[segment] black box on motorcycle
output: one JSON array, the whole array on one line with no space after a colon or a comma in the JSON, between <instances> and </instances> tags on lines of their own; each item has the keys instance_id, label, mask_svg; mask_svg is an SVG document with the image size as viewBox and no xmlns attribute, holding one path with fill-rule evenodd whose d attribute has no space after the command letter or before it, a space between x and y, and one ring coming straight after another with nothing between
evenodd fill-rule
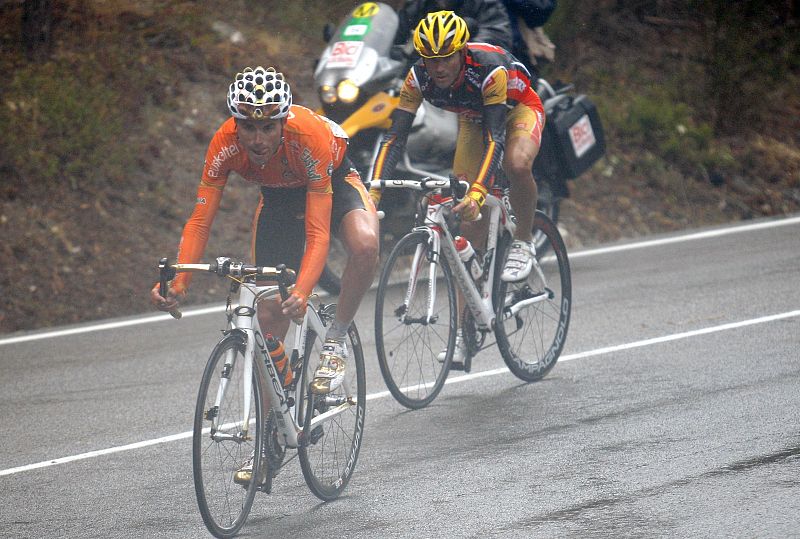
<instances>
[{"instance_id":1,"label":"black box on motorcycle","mask_svg":"<svg viewBox=\"0 0 800 539\"><path fill-rule=\"evenodd\" d=\"M605 152L605 144L603 128L595 106L585 95L572 96L559 95L545 101L546 121L540 151L534 164L534 174L553 178L574 179L591 167Z\"/></svg>"}]
</instances>

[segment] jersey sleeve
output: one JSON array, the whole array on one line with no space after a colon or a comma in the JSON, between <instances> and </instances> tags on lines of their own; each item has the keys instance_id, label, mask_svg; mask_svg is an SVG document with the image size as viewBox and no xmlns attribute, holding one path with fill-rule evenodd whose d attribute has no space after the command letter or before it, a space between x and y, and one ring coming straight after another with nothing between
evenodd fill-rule
<instances>
[{"instance_id":1,"label":"jersey sleeve","mask_svg":"<svg viewBox=\"0 0 800 539\"><path fill-rule=\"evenodd\" d=\"M206 247L212 224L222 197L222 188L200 184L197 193L197 201L192 214L184 227L178 250L178 263L196 263L200 261ZM190 284L192 273L178 273L172 285L179 292L185 292Z\"/></svg>"},{"instance_id":2,"label":"jersey sleeve","mask_svg":"<svg viewBox=\"0 0 800 539\"><path fill-rule=\"evenodd\" d=\"M320 277L327 257L330 239L330 223L333 193L331 175L343 160L347 143L346 139L336 136L336 125L322 117L315 116L304 123L304 135L298 139L301 143L295 147L293 156L294 166L300 168L307 181L306 210L306 246L295 288L299 292L305 296L310 294Z\"/></svg>"},{"instance_id":3,"label":"jersey sleeve","mask_svg":"<svg viewBox=\"0 0 800 539\"><path fill-rule=\"evenodd\" d=\"M400 101L398 107L392 114L392 126L384 136L373 167L373 179L385 179L392 174L402 153L417 110L424 99L412 67L407 75L400 93Z\"/></svg>"},{"instance_id":4,"label":"jersey sleeve","mask_svg":"<svg viewBox=\"0 0 800 539\"><path fill-rule=\"evenodd\" d=\"M482 84L482 94L484 106L498 104L506 104L508 99L508 94L507 90L508 82L508 73L504 67L498 67L491 72Z\"/></svg>"},{"instance_id":5,"label":"jersey sleeve","mask_svg":"<svg viewBox=\"0 0 800 539\"><path fill-rule=\"evenodd\" d=\"M236 167L243 157L243 150L236 144L234 123L232 117L216 132L210 143L206 153L201 180L201 185L207 185L223 189L227 181L230 171Z\"/></svg>"},{"instance_id":6,"label":"jersey sleeve","mask_svg":"<svg viewBox=\"0 0 800 539\"><path fill-rule=\"evenodd\" d=\"M301 263L301 269L296 282L295 289L304 296L308 297L321 276L327 257L330 239L330 219L332 207L332 193L327 193L308 191L306 198L306 248Z\"/></svg>"},{"instance_id":7,"label":"jersey sleeve","mask_svg":"<svg viewBox=\"0 0 800 539\"><path fill-rule=\"evenodd\" d=\"M238 148L223 131L222 127L215 135L208 147L201 180L197 192L196 204L191 216L184 227L178 249L178 263L198 263L202 257L209 237L212 224L219 207L225 185L227 181L233 160L239 152ZM171 285L179 292L186 291L191 281L191 273L179 273Z\"/></svg>"},{"instance_id":8,"label":"jersey sleeve","mask_svg":"<svg viewBox=\"0 0 800 539\"><path fill-rule=\"evenodd\" d=\"M423 96L412 66L407 75L400 92L400 99L398 107L409 112L415 113L423 101Z\"/></svg>"}]
</instances>

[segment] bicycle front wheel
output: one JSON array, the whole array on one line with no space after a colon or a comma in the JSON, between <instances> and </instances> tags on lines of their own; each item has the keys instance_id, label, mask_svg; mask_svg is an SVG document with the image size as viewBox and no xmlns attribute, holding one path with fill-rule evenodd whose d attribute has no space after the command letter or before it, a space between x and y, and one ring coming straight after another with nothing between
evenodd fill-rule
<instances>
[{"instance_id":1,"label":"bicycle front wheel","mask_svg":"<svg viewBox=\"0 0 800 539\"><path fill-rule=\"evenodd\" d=\"M527 280L517 283L504 282L497 277L496 284L498 288L496 320L496 336L499 349L506 364L514 375L528 382L537 381L546 375L557 362L566 340L571 310L571 276L566 248L556 225L541 211L535 213L534 229L544 237L554 252L539 259ZM505 241L500 260L504 260L509 242Z\"/></svg>"},{"instance_id":2,"label":"bicycle front wheel","mask_svg":"<svg viewBox=\"0 0 800 539\"><path fill-rule=\"evenodd\" d=\"M366 398L366 379L362 346L356 327L351 323L347 343L349 355L346 364L345 378L341 386L327 395L313 395L308 390L308 386L319 363L322 341L310 327L306 337L303 375L299 385L299 401L302 405L298 416L303 418L303 433L298 452L302 472L309 488L317 497L325 501L333 500L343 492L353 473L359 453L363 434ZM324 414L331 414L327 420L311 428L311 420Z\"/></svg>"},{"instance_id":3,"label":"bicycle front wheel","mask_svg":"<svg viewBox=\"0 0 800 539\"><path fill-rule=\"evenodd\" d=\"M380 368L387 387L398 402L411 409L418 409L428 405L438 395L447 377L452 359L455 342L457 322L457 307L454 281L447 260L437 253L432 253L428 233L423 230L405 235L396 245L383 268L377 292L375 311L375 340Z\"/></svg>"},{"instance_id":4,"label":"bicycle front wheel","mask_svg":"<svg viewBox=\"0 0 800 539\"><path fill-rule=\"evenodd\" d=\"M249 381L243 380L246 358L244 338L237 335L228 335L216 346L206 366L200 387L195 412L193 438L193 476L198 506L206 527L215 537L226 538L234 536L244 524L251 508L259 481L252 481L243 485L234 482L235 473L251 459L254 471L262 470L261 451L255 450L261 447L262 429L255 428L262 422L263 413L261 397L263 389L253 366L253 375ZM250 384L249 417L245 419L244 384Z\"/></svg>"}]
</instances>

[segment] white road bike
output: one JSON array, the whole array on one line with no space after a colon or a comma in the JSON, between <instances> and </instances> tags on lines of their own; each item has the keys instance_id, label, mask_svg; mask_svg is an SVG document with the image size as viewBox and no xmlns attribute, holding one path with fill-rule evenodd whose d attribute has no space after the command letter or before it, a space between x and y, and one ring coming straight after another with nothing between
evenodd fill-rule
<instances>
[{"instance_id":1,"label":"white road bike","mask_svg":"<svg viewBox=\"0 0 800 539\"><path fill-rule=\"evenodd\" d=\"M160 263L161 296L165 296L167 283L178 272L209 272L231 280L231 294L239 293L238 306L233 306L228 295L227 327L207 362L200 386L195 412L193 436L193 473L197 501L205 525L215 537L233 537L245 523L257 491L270 493L275 476L290 459L285 458L287 451L296 449L303 475L310 490L321 499L327 501L337 498L348 484L355 467L361 444L365 417L366 387L363 352L355 324L349 328L347 373L343 385L328 395L313 395L308 388L318 362L327 324L333 320L335 305L315 305L310 301L305 316L293 323L294 348L285 347L294 379L285 388L267 348L265 336L259 326L257 312L259 301L286 296L295 276L294 271L283 267L255 267L221 257L209 264L170 264L163 258ZM234 482L234 474L251 458L254 479L243 485ZM261 282L277 282L269 287L256 284L257 279Z\"/></svg>"},{"instance_id":2,"label":"white road bike","mask_svg":"<svg viewBox=\"0 0 800 539\"><path fill-rule=\"evenodd\" d=\"M487 336L493 334L505 363L514 375L528 382L539 380L554 367L564 346L569 325L572 299L570 266L565 245L556 225L542 212L536 210L533 230L553 249L536 261L529 277L522 282L510 283L501 280L500 275L516 226L508 199L502 190L494 189L487 195L484 213L488 209L489 227L487 246L480 260L480 277L475 280L459 257L451 230L453 196L444 196L448 191L462 197L468 186L464 181L425 178L421 180L377 180L371 182L371 187L415 189L423 194L414 228L395 245L382 270L375 304L375 337L380 368L387 387L398 402L411 409L421 408L432 402L442 388L450 370L471 371L472 357L495 342L487 342ZM467 351L463 362L453 362L458 320L456 286L465 298L460 322Z\"/></svg>"}]
</instances>

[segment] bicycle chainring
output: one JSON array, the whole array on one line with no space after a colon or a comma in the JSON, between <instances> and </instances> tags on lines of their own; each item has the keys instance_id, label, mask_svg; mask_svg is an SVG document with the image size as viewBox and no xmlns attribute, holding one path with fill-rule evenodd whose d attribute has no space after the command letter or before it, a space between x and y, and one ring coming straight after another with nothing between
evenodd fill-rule
<instances>
[{"instance_id":1,"label":"bicycle chainring","mask_svg":"<svg viewBox=\"0 0 800 539\"><path fill-rule=\"evenodd\" d=\"M467 346L468 358L470 359L476 355L482 348L487 334L478 330L476 322L472 314L466 306L462 313L462 320L461 324L464 340Z\"/></svg>"},{"instance_id":2,"label":"bicycle chainring","mask_svg":"<svg viewBox=\"0 0 800 539\"><path fill-rule=\"evenodd\" d=\"M272 486L272 479L276 477L283 463L283 460L286 452L284 447L279 442L274 410L270 410L266 421L264 425L264 430L265 434L263 450L263 457L267 466L267 473L262 484L259 488L262 492L270 493Z\"/></svg>"}]
</instances>

